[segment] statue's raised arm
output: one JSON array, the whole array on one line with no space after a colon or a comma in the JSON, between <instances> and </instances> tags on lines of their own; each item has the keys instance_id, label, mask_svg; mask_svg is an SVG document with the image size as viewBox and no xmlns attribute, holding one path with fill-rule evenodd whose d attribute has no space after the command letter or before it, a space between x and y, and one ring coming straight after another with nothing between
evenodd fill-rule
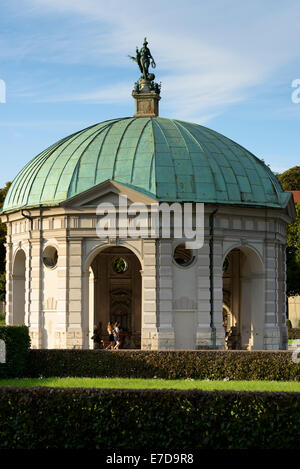
<instances>
[{"instance_id":1,"label":"statue's raised arm","mask_svg":"<svg viewBox=\"0 0 300 469\"><path fill-rule=\"evenodd\" d=\"M138 47L136 47L136 54L135 58L134 56L127 56L130 58L134 61L137 62L138 65L141 72L142 73L143 73L143 69L141 63L141 55L139 51Z\"/></svg>"}]
</instances>

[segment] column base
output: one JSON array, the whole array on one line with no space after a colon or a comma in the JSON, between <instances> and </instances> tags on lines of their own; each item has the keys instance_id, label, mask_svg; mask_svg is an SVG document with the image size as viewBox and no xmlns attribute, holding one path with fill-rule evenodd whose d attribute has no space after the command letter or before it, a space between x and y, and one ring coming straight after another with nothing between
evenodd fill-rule
<instances>
[{"instance_id":1,"label":"column base","mask_svg":"<svg viewBox=\"0 0 300 469\"><path fill-rule=\"evenodd\" d=\"M198 329L196 335L196 350L207 350L211 349L220 350L225 350L225 333L223 328L216 328L215 335L215 340L210 327L203 327Z\"/></svg>"},{"instance_id":2,"label":"column base","mask_svg":"<svg viewBox=\"0 0 300 469\"><path fill-rule=\"evenodd\" d=\"M34 349L41 349L42 347L42 335L39 331L35 329L29 328L29 332L31 343L31 348Z\"/></svg>"},{"instance_id":3,"label":"column base","mask_svg":"<svg viewBox=\"0 0 300 469\"><path fill-rule=\"evenodd\" d=\"M84 340L82 331L76 330L69 330L66 334L66 348L69 349L83 349L84 347L83 338Z\"/></svg>"},{"instance_id":4,"label":"column base","mask_svg":"<svg viewBox=\"0 0 300 469\"><path fill-rule=\"evenodd\" d=\"M141 342L141 349L144 350L158 350L158 333L156 328L144 328L142 329Z\"/></svg>"},{"instance_id":5,"label":"column base","mask_svg":"<svg viewBox=\"0 0 300 469\"><path fill-rule=\"evenodd\" d=\"M280 327L280 346L281 350L288 350L288 330L285 324Z\"/></svg>"},{"instance_id":6,"label":"column base","mask_svg":"<svg viewBox=\"0 0 300 469\"><path fill-rule=\"evenodd\" d=\"M58 349L65 349L66 347L66 332L59 331L55 331L55 348Z\"/></svg>"},{"instance_id":7,"label":"column base","mask_svg":"<svg viewBox=\"0 0 300 469\"><path fill-rule=\"evenodd\" d=\"M267 350L280 350L281 340L280 335L280 331L278 326L267 328L266 328L264 332L264 349Z\"/></svg>"},{"instance_id":8,"label":"column base","mask_svg":"<svg viewBox=\"0 0 300 469\"><path fill-rule=\"evenodd\" d=\"M173 328L167 327L160 327L158 331L158 350L175 350L175 334Z\"/></svg>"}]
</instances>

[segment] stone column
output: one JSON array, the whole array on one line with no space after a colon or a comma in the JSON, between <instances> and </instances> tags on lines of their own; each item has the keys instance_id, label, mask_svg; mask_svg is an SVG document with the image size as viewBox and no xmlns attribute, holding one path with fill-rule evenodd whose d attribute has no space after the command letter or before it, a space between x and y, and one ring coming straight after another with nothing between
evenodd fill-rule
<instances>
[{"instance_id":1,"label":"stone column","mask_svg":"<svg viewBox=\"0 0 300 469\"><path fill-rule=\"evenodd\" d=\"M88 311L88 318L84 316L84 329L89 331L89 335L86 345L85 343L85 348L94 349L94 343L91 337L93 336L94 326L99 322L95 320L95 291L97 283L97 278L94 277L93 271L90 267L88 272L84 272L84 280L85 286L88 281L88 288L89 290L88 299L84 297L84 312ZM104 323L102 329L104 332ZM86 290L84 288L84 295Z\"/></svg>"},{"instance_id":2,"label":"stone column","mask_svg":"<svg viewBox=\"0 0 300 469\"><path fill-rule=\"evenodd\" d=\"M288 350L288 330L286 324L287 316L286 312L287 307L286 284L286 252L285 245L281 244L279 246L279 251L278 282L279 306L278 315L280 334L280 348L284 350Z\"/></svg>"},{"instance_id":3,"label":"stone column","mask_svg":"<svg viewBox=\"0 0 300 469\"><path fill-rule=\"evenodd\" d=\"M198 282L197 293L197 305L198 303L197 315L196 348L199 349L207 349L211 347L211 340L210 315L210 285L209 254L209 242L206 240L202 248L198 252L198 257L197 278Z\"/></svg>"},{"instance_id":4,"label":"stone column","mask_svg":"<svg viewBox=\"0 0 300 469\"><path fill-rule=\"evenodd\" d=\"M175 336L173 324L173 305L172 301L173 297L172 257L172 239L163 239L157 241L158 245L157 259L158 271L158 275L157 279L159 292L157 304L159 315L159 324L158 328L159 332L158 337L158 341L159 349L171 350L175 348Z\"/></svg>"},{"instance_id":5,"label":"stone column","mask_svg":"<svg viewBox=\"0 0 300 469\"><path fill-rule=\"evenodd\" d=\"M213 270L214 280L214 289L213 314L214 326L216 330L216 349L225 349L225 329L222 324L223 322L223 258L222 239L215 238L214 243L214 266Z\"/></svg>"},{"instance_id":6,"label":"stone column","mask_svg":"<svg viewBox=\"0 0 300 469\"><path fill-rule=\"evenodd\" d=\"M211 319L210 286L210 270L209 243L207 238L203 246L199 251L198 258L198 313L196 341L196 349L205 349L214 347L212 332L210 325ZM214 279L213 298L213 322L216 333L216 342L215 346L218 350L225 348L225 331L222 325L223 295L223 282L222 259L222 241L215 238L213 250L213 261L214 265L213 272Z\"/></svg>"},{"instance_id":7,"label":"stone column","mask_svg":"<svg viewBox=\"0 0 300 469\"><path fill-rule=\"evenodd\" d=\"M7 239L7 243L5 244L6 250L6 324L10 325L13 324L12 311L12 280L13 264L12 266L13 258L13 244L10 240L10 236L8 234ZM10 224L7 224L7 232L9 233Z\"/></svg>"},{"instance_id":8,"label":"stone column","mask_svg":"<svg viewBox=\"0 0 300 469\"><path fill-rule=\"evenodd\" d=\"M57 304L56 324L55 337L55 347L61 349L67 348L66 338L67 326L67 321L69 310L69 278L68 274L69 264L69 251L68 240L66 236L61 238L57 238L58 244L58 263L57 267L58 271L58 281Z\"/></svg>"},{"instance_id":9,"label":"stone column","mask_svg":"<svg viewBox=\"0 0 300 469\"><path fill-rule=\"evenodd\" d=\"M158 349L157 318L157 296L156 273L156 267L157 263L156 258L156 245L157 241L153 239L145 239L143 242L143 260L144 268L141 273L142 277L142 316L141 349L156 350Z\"/></svg>"},{"instance_id":10,"label":"stone column","mask_svg":"<svg viewBox=\"0 0 300 469\"><path fill-rule=\"evenodd\" d=\"M42 247L40 233L36 232L32 235L34 236L30 241L30 252L32 257L31 264L30 280L31 286L31 295L29 317L30 328L31 344L32 348L42 348L42 333L43 331L42 316Z\"/></svg>"},{"instance_id":11,"label":"stone column","mask_svg":"<svg viewBox=\"0 0 300 469\"><path fill-rule=\"evenodd\" d=\"M30 326L30 319L31 297L31 274L32 252L32 248L30 243L28 239L28 242L26 245L27 249L25 249L26 256L25 265L25 316L24 321L26 325Z\"/></svg>"},{"instance_id":12,"label":"stone column","mask_svg":"<svg viewBox=\"0 0 300 469\"><path fill-rule=\"evenodd\" d=\"M82 262L82 238L75 238L70 237L69 240L68 257L69 261L68 266L69 288L69 307L67 319L67 329L66 348L79 348L88 347L88 321L86 326L85 316L83 294L85 286L85 283L83 279Z\"/></svg>"},{"instance_id":13,"label":"stone column","mask_svg":"<svg viewBox=\"0 0 300 469\"><path fill-rule=\"evenodd\" d=\"M232 303L232 310L234 323L231 323L230 326L233 326L240 323L240 266L240 251L236 250L231 252L232 272L232 283L231 287Z\"/></svg>"},{"instance_id":14,"label":"stone column","mask_svg":"<svg viewBox=\"0 0 300 469\"><path fill-rule=\"evenodd\" d=\"M278 293L278 283L277 260L277 244L273 241L266 241L265 244L265 312L264 339L264 348L267 350L280 349L280 333L277 321Z\"/></svg>"}]
</instances>

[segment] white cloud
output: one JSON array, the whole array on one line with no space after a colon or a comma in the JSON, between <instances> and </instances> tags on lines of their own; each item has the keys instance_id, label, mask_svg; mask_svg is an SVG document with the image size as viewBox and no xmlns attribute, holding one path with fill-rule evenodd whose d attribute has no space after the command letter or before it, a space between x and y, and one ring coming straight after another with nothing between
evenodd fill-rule
<instances>
[{"instance_id":1,"label":"white cloud","mask_svg":"<svg viewBox=\"0 0 300 469\"><path fill-rule=\"evenodd\" d=\"M218 114L226 107L246 99L250 88L271 79L277 68L298 57L298 21L300 8L297 2L278 3L254 0L250 3L232 1L213 0L209 3L191 0L184 3L178 0L151 1L145 9L139 0L131 0L125 4L120 0L48 0L26 0L25 15L45 17L54 22L61 17L66 19L65 29L56 30L49 36L40 33L40 37L27 38L22 47L16 46L15 54L25 54L31 49L31 54L36 54L41 60L87 64L104 62L106 67L116 68L121 76L133 67L126 55L134 53L136 45L141 45L144 35L148 37L151 50L157 63L157 80L163 82L162 93L164 107L172 117L177 116L188 120ZM108 86L104 77L98 88L89 92L81 91L47 96L43 95L42 101L73 101L125 103L129 100L128 91L132 85L125 77L124 81L120 78ZM72 30L72 17L75 24Z\"/></svg>"},{"instance_id":2,"label":"white cloud","mask_svg":"<svg viewBox=\"0 0 300 469\"><path fill-rule=\"evenodd\" d=\"M52 96L45 98L44 102L82 102L107 103L124 103L128 102L131 90L129 84L125 84L121 82L116 84L107 86L93 91L78 93L74 93L66 94L62 95ZM39 102L43 102L43 99L38 99Z\"/></svg>"},{"instance_id":3,"label":"white cloud","mask_svg":"<svg viewBox=\"0 0 300 469\"><path fill-rule=\"evenodd\" d=\"M72 126L75 128L80 128L90 125L90 123L82 121L74 121L52 120L48 120L31 121L28 120L24 121L0 121L0 128L25 128L44 127L48 127L46 128L53 127Z\"/></svg>"}]
</instances>

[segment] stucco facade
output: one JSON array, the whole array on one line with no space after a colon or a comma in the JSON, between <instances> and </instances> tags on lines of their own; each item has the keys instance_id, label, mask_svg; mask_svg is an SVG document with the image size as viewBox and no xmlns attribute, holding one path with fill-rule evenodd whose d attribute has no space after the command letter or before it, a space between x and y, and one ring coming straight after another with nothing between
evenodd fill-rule
<instances>
[{"instance_id":1,"label":"stucco facade","mask_svg":"<svg viewBox=\"0 0 300 469\"><path fill-rule=\"evenodd\" d=\"M123 314L129 332L124 346L150 350L163 349L177 349L226 348L225 333L235 326L240 339L234 348L275 350L287 348L285 285L285 239L286 227L293 217L293 206L291 202L285 209L205 204L205 242L201 249L193 251L193 261L187 266L178 265L174 259L174 249L186 239L141 237L136 239L120 236L98 239L96 206L103 201L114 201L116 196L124 193L130 202L152 202L138 192L107 182L77 196L67 203L54 207L43 207L3 214L2 219L7 225L7 324L24 323L29 325L33 348L94 348L91 339L94 326L99 320L105 326L112 314ZM114 272L110 267L115 256L122 256L129 266L125 273ZM210 215L215 209L212 258L209 242L211 238ZM44 258L53 248L57 255L53 266ZM227 269L223 267L227 258Z\"/></svg>"},{"instance_id":2,"label":"stucco facade","mask_svg":"<svg viewBox=\"0 0 300 469\"><path fill-rule=\"evenodd\" d=\"M92 336L95 326L102 322L103 339L107 342L106 323L120 321L123 334L123 347L151 350L194 349L287 349L285 278L285 256L286 228L296 214L291 195L284 192L278 180L265 163L238 144L215 131L199 125L157 116L161 88L150 79L144 76L134 85L135 117L118 118L92 125L57 142L39 154L19 172L8 191L1 214L2 221L7 224L7 324L28 324L34 348L93 348ZM157 206L176 204L182 218L186 219L181 209L187 204L192 209L187 218L191 223L191 229L201 233L204 243L193 247L186 244L188 235L185 230L178 237L178 219L172 211L168 225L170 234L164 233L161 218L153 225L148 221L153 203ZM121 217L114 230L99 235L99 204L108 204ZM128 204L143 204L137 232L132 237L123 226L132 223L132 215L120 203L120 196L126 196ZM200 204L204 219L200 223L197 216Z\"/></svg>"}]
</instances>

